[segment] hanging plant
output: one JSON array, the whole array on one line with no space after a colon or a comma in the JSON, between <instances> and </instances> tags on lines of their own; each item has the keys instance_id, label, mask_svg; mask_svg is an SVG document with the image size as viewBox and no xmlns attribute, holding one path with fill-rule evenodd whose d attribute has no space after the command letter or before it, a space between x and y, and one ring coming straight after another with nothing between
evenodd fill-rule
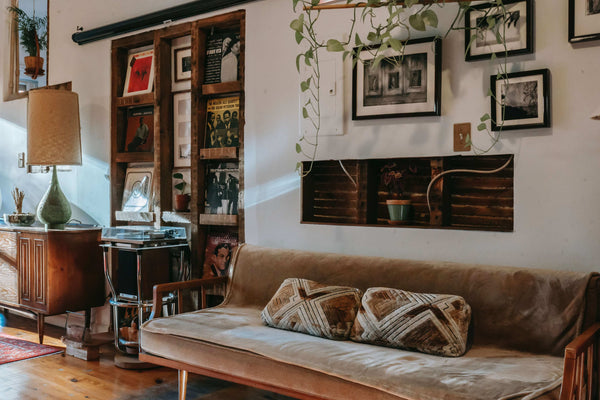
<instances>
[{"instance_id":1,"label":"hanging plant","mask_svg":"<svg viewBox=\"0 0 600 400\"><path fill-rule=\"evenodd\" d=\"M20 43L25 49L29 56L39 56L38 51L44 51L47 47L47 17L36 17L35 15L31 17L21 9L15 6L11 6L6 9L12 13L17 25L19 33Z\"/></svg>"},{"instance_id":2,"label":"hanging plant","mask_svg":"<svg viewBox=\"0 0 600 400\"><path fill-rule=\"evenodd\" d=\"M294 32L296 42L302 49L296 57L296 67L300 75L301 65L305 65L306 71L300 84L300 90L308 98L302 106L302 118L308 120L313 129L314 139L303 133L296 145L296 152L311 160L309 168L302 172L302 163L297 162L296 169L304 175L309 174L316 158L321 126L319 50L342 53L343 61L351 57L353 69L362 60L358 55L366 49L370 54L372 68L376 68L384 59L390 63L402 62L402 57L385 57L386 52L389 48L403 55L406 42L410 40L414 31L423 32L430 28L438 28L437 9L445 7L445 0L436 0L422 4L419 0L389 1L369 0L365 2L357 0L346 0L346 4L332 5L319 5L320 0L292 0L293 8L300 15L290 23L290 27ZM505 40L506 24L496 22L500 20L505 21L507 13L502 0L492 0L475 27L468 28L470 32L470 41L467 48L486 30L493 30L498 43L504 47L504 62L499 66L498 78L505 77L507 73L506 58L508 54ZM317 36L317 26L322 10L332 8L353 8L353 13L342 40L333 38L323 39ZM496 124L500 130L494 132L490 129L491 117L487 112L481 117L477 127L478 131L486 131L492 142L488 148L481 149L474 146L470 137L466 139L476 153L482 154L492 149L499 139L501 130L501 124ZM447 36L451 31L468 29L457 25L471 7L470 2L459 2L456 13L450 26L443 36ZM361 37L357 31L359 25L368 29L367 35ZM496 61L496 55L492 54L491 62ZM488 96L492 96L492 91L488 89Z\"/></svg>"}]
</instances>

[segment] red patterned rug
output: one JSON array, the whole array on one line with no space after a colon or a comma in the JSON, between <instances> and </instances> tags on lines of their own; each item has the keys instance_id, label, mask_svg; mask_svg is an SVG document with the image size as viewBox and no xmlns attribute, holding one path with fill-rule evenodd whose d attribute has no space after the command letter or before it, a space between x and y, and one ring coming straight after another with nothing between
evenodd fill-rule
<instances>
[{"instance_id":1,"label":"red patterned rug","mask_svg":"<svg viewBox=\"0 0 600 400\"><path fill-rule=\"evenodd\" d=\"M19 339L15 337L0 333L0 364L3 364L12 362L51 354L63 351L64 349L46 345L43 345Z\"/></svg>"}]
</instances>

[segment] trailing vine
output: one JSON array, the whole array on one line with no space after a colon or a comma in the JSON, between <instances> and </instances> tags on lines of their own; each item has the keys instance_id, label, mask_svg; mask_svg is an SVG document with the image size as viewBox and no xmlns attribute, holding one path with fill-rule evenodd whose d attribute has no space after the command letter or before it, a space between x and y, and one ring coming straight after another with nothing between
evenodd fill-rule
<instances>
[{"instance_id":1,"label":"trailing vine","mask_svg":"<svg viewBox=\"0 0 600 400\"><path fill-rule=\"evenodd\" d=\"M400 63L406 42L410 40L412 31L424 32L429 28L438 28L438 19L435 9L445 7L445 0L434 0L423 5L419 0L390 1L372 0L363 1L355 0L348 0L337 8L353 8L353 15L349 22L349 29L343 34L344 38L340 40L334 38L322 39L317 36L316 28L323 8L319 6L320 0L292 0L294 11L300 15L289 24L294 33L296 42L302 49L296 57L296 67L300 75L302 62L307 69L300 84L300 89L308 98L302 106L302 117L309 122L313 129L314 139L303 133L296 144L296 152L311 160L309 168L303 171L301 162L297 162L296 169L304 176L309 173L316 158L321 126L320 90L321 74L319 66L319 51L341 52L344 61L351 56L353 69L357 62L363 62L358 55L365 50L372 54L372 67L376 68L384 59L391 63L399 62L397 57L388 58L384 54L389 48L400 54ZM503 62L499 66L497 77L506 79L508 51L505 40L506 23L497 23L499 13L505 22L506 10L502 0L491 0L489 4L490 8L485 11L478 26L469 28L471 32L468 48L484 30L493 30L498 43L504 46ZM486 131L491 140L490 146L486 148L477 148L470 137L466 139L476 154L482 154L491 150L500 139L502 124L497 124L499 131L490 130L491 118L487 112L480 119L477 131ZM444 37L454 30L463 30L468 28L458 25L465 16L466 12L473 9L468 1L459 2L457 12ZM357 31L359 25L368 27L367 37L361 37ZM502 117L504 117L504 105L494 96L493 100L502 105ZM491 62L496 61L496 55L492 54ZM491 88L488 91L488 96L493 96Z\"/></svg>"}]
</instances>

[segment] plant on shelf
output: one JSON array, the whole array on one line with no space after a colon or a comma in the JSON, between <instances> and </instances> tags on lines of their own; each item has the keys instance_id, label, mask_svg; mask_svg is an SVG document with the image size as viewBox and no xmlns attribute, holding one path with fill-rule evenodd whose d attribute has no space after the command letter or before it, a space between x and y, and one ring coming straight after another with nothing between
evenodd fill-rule
<instances>
[{"instance_id":1,"label":"plant on shelf","mask_svg":"<svg viewBox=\"0 0 600 400\"><path fill-rule=\"evenodd\" d=\"M410 222L412 215L412 201L405 191L405 181L408 176L417 172L416 167L410 166L407 168L402 168L393 161L384 165L380 170L380 176L381 184L385 187L389 197L386 201L390 217L388 221L391 224L404 224Z\"/></svg>"},{"instance_id":2,"label":"plant on shelf","mask_svg":"<svg viewBox=\"0 0 600 400\"><path fill-rule=\"evenodd\" d=\"M189 209L190 196L189 193L185 193L185 191L187 184L182 173L177 172L173 174L173 178L181 181L173 186L180 192L175 195L175 211L188 211Z\"/></svg>"},{"instance_id":3,"label":"plant on shelf","mask_svg":"<svg viewBox=\"0 0 600 400\"><path fill-rule=\"evenodd\" d=\"M505 61L508 54L505 37L506 23L497 23L498 20L506 21L507 11L502 0L489 0L490 8L486 10L478 20L477 26L468 28L458 25L467 11L472 9L470 1L428 0L391 0L387 1L375 0L346 0L341 4L323 4L318 0L292 0L294 11L299 10L299 16L290 23L290 27L294 32L296 43L302 48L296 57L296 68L301 76L300 89L307 99L302 106L302 118L306 119L312 127L311 138L303 133L295 146L297 152L311 161L310 166L301 173L305 175L311 172L313 162L316 158L321 126L320 87L321 72L319 62L319 50L341 53L344 61L351 56L353 69L357 62L364 62L358 55L366 49L371 55L373 69L384 60L391 63L398 63L398 57L386 57L385 53L390 49L401 54L400 63L404 53L404 47L414 31L423 32L429 28L438 29L438 17L434 7L446 7L446 2L456 2L458 5L450 26L443 36L447 35L454 30L470 30L470 42L467 48L476 40L483 30L492 30L498 43L504 48L503 54ZM344 40L334 38L322 39L317 36L318 22L322 10L352 8L354 13L349 22L349 27L342 35ZM492 122L488 113L481 117L477 127L478 131L487 131L493 143L488 149L479 149L480 154L489 151L499 139L500 131L492 132L488 125ZM507 69L505 62L499 69L498 76L506 76ZM359 25L367 28L369 33L360 35L357 29ZM299 172L303 166L299 161L295 167ZM301 72L301 64L306 65L306 73ZM470 136L467 141L472 145ZM492 62L497 58L493 54ZM491 96L490 89L487 96Z\"/></svg>"},{"instance_id":4,"label":"plant on shelf","mask_svg":"<svg viewBox=\"0 0 600 400\"><path fill-rule=\"evenodd\" d=\"M34 79L44 74L43 65L43 58L40 57L40 52L47 48L47 17L35 17L35 11L33 16L29 16L26 12L16 6L11 6L6 9L13 14L14 21L16 21L19 33L20 43L26 50L29 56L24 58L26 66L25 73Z\"/></svg>"}]
</instances>

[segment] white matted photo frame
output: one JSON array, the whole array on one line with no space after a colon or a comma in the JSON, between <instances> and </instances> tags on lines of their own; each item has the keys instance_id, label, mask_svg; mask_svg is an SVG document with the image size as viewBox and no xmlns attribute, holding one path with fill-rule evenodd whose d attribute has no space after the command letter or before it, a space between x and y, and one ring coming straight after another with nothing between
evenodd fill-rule
<instances>
[{"instance_id":1,"label":"white matted photo frame","mask_svg":"<svg viewBox=\"0 0 600 400\"><path fill-rule=\"evenodd\" d=\"M569 21L568 28L569 42L574 43L600 39L600 0L569 0Z\"/></svg>"},{"instance_id":2,"label":"white matted photo frame","mask_svg":"<svg viewBox=\"0 0 600 400\"><path fill-rule=\"evenodd\" d=\"M191 167L191 92L181 92L173 95L173 104L174 142L174 167Z\"/></svg>"},{"instance_id":3,"label":"white matted photo frame","mask_svg":"<svg viewBox=\"0 0 600 400\"><path fill-rule=\"evenodd\" d=\"M137 212L143 212L152 211L152 197L153 175L153 167L150 165L146 166L129 166L126 171L124 191L123 190L122 211Z\"/></svg>"},{"instance_id":4,"label":"white matted photo frame","mask_svg":"<svg viewBox=\"0 0 600 400\"><path fill-rule=\"evenodd\" d=\"M177 82L188 80L191 80L191 72L192 68L191 63L191 47L175 48L174 51L174 64L175 68L174 73L174 81Z\"/></svg>"},{"instance_id":5,"label":"white matted photo frame","mask_svg":"<svg viewBox=\"0 0 600 400\"><path fill-rule=\"evenodd\" d=\"M365 119L440 115L441 107L441 39L433 37L407 41L402 54L390 48L384 52L385 58L374 68L375 47L364 48L358 55L361 61L357 62L353 71L352 100L352 120L358 120Z\"/></svg>"},{"instance_id":6,"label":"white matted photo frame","mask_svg":"<svg viewBox=\"0 0 600 400\"><path fill-rule=\"evenodd\" d=\"M491 75L490 87L492 92L491 101L491 126L493 131L550 127L550 96L549 92L550 82L550 72L547 68L538 70L510 73L505 76Z\"/></svg>"},{"instance_id":7,"label":"white matted photo frame","mask_svg":"<svg viewBox=\"0 0 600 400\"><path fill-rule=\"evenodd\" d=\"M493 53L500 57L505 55L510 56L533 53L534 49L533 27L534 21L533 0L507 0L503 2L504 11L501 6L493 4L482 4L473 6L465 13L465 61L472 61L491 58Z\"/></svg>"},{"instance_id":8,"label":"white matted photo frame","mask_svg":"<svg viewBox=\"0 0 600 400\"><path fill-rule=\"evenodd\" d=\"M153 91L154 71L154 52L153 48L148 50L132 52L128 57L127 71L126 76L123 93L123 96L127 96L141 94L150 93Z\"/></svg>"}]
</instances>

